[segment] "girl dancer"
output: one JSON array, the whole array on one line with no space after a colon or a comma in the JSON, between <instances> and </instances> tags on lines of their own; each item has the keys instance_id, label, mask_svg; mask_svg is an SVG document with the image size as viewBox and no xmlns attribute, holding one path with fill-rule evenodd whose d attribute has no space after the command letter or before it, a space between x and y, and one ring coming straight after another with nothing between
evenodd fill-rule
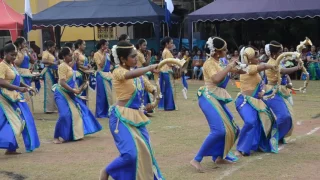
<instances>
[{"instance_id":1,"label":"girl dancer","mask_svg":"<svg viewBox=\"0 0 320 180\"><path fill-rule=\"evenodd\" d=\"M18 37L14 43L17 48L18 48L18 53L17 58L15 61L15 65L20 68L18 68L18 71L22 78L21 80L26 84L29 86L31 86L32 79L32 75L30 69L30 64L34 64L35 62L35 61L33 57L28 50L26 40L22 37Z\"/></svg>"},{"instance_id":2,"label":"girl dancer","mask_svg":"<svg viewBox=\"0 0 320 180\"><path fill-rule=\"evenodd\" d=\"M54 85L54 93L55 101L58 107L59 118L56 124L54 135L54 143L59 144L65 141L73 141L81 139L88 134L92 134L101 130L102 128L98 121L94 117L94 116L86 105L76 95L80 94L84 88L82 84L79 89L75 89L75 74L70 65L70 63L72 60L72 51L68 47L64 47L59 54L59 58L65 61L60 65L58 69L59 79L59 83ZM63 138L62 142L59 138Z\"/></svg>"},{"instance_id":3,"label":"girl dancer","mask_svg":"<svg viewBox=\"0 0 320 180\"><path fill-rule=\"evenodd\" d=\"M29 86L31 86L32 79L33 75L31 73L30 68L30 64L34 64L35 63L35 59L33 57L30 53L27 47L27 43L25 39L22 37L18 37L14 43L15 45L18 49L17 59L15 60L15 64L18 68L17 69L19 73L21 76L21 81L28 85ZM30 104L33 109L33 101L32 101L30 96L29 93L25 93L25 98L28 103L30 103Z\"/></svg>"},{"instance_id":4,"label":"girl dancer","mask_svg":"<svg viewBox=\"0 0 320 180\"><path fill-rule=\"evenodd\" d=\"M57 83L57 78L58 78L56 73L58 66L58 61L54 55L56 46L54 42L49 40L50 41L45 42L44 44L47 50L43 52L42 57L42 62L45 66L45 67L41 73L43 75L44 83L44 112L47 113L52 113L57 111L57 108L54 102L54 95L51 89L53 85Z\"/></svg>"},{"instance_id":5,"label":"girl dancer","mask_svg":"<svg viewBox=\"0 0 320 180\"><path fill-rule=\"evenodd\" d=\"M175 79L174 81L172 66L170 65L164 65L161 70L159 84L160 82L161 93L163 96L160 100L158 108L161 109L166 110L164 111L178 110L178 109L176 105L177 101L176 102L176 98ZM172 38L168 37L166 37L161 41L161 45L165 48L164 49L162 53L162 59L173 58L173 56L170 50L173 46L173 42Z\"/></svg>"},{"instance_id":6,"label":"girl dancer","mask_svg":"<svg viewBox=\"0 0 320 180\"><path fill-rule=\"evenodd\" d=\"M144 39L139 39L137 44L136 47L138 49L137 52L137 68L139 68L144 67L149 65L151 58L151 51L149 50L147 50L147 41ZM144 104L145 106L150 103L151 103L151 99L150 94L146 91L144 91L144 97L143 95L144 100ZM148 116L150 116L147 113L145 114ZM145 55L146 53L146 57L145 59ZM147 76L144 77L147 78ZM149 73L151 72L146 72Z\"/></svg>"},{"instance_id":7,"label":"girl dancer","mask_svg":"<svg viewBox=\"0 0 320 180\"><path fill-rule=\"evenodd\" d=\"M225 89L229 80L228 72L237 72L233 70L236 64L236 60L232 61L225 68L219 60L220 57L225 57L227 50L227 43L222 39L218 37L213 38L209 38L207 45L209 50L210 58L203 64L203 71L205 86L200 87L198 91L198 99L199 105L206 117L210 128L210 133L205 140L199 151L195 157L190 163L200 172L204 172L200 163L204 156L211 156L214 162L220 164L232 163L232 161L237 161L236 157L229 153L237 138L239 130L233 119L232 115L226 104L232 101L231 97Z\"/></svg>"},{"instance_id":8,"label":"girl dancer","mask_svg":"<svg viewBox=\"0 0 320 180\"><path fill-rule=\"evenodd\" d=\"M31 152L40 146L40 143L37 132L33 117L31 112L21 93L31 92L36 93L32 88L21 81L21 77L17 71L14 65L14 61L16 60L17 52L17 48L12 44L8 44L3 48L4 52L4 60L0 64L0 149L7 149L6 154L20 154L15 150L18 149L18 144L15 137L19 137L22 133L25 146L27 152Z\"/></svg>"},{"instance_id":9,"label":"girl dancer","mask_svg":"<svg viewBox=\"0 0 320 180\"><path fill-rule=\"evenodd\" d=\"M240 77L241 87L240 85L241 92L238 96L235 102L236 108L238 112L244 121L244 125L241 130L237 146L237 150L236 155L239 156L246 155L250 155L250 150L256 151L259 149L265 152L271 152L278 153L278 135L276 122L274 117L272 113L266 105L261 99L265 92L261 77L259 73L260 72L265 70L274 68L274 66L269 64L264 64L258 65L259 61L258 57L259 53L250 47L243 47L240 52L241 58L241 63L242 63L248 66L245 68L246 74L241 74Z\"/></svg>"},{"instance_id":10,"label":"girl dancer","mask_svg":"<svg viewBox=\"0 0 320 180\"><path fill-rule=\"evenodd\" d=\"M277 94L272 98L265 100L265 102L275 115L279 133L279 141L286 144L285 138L290 137L292 133L293 127L293 110L292 106L288 100L290 96L290 91L287 89L287 85L291 86L292 85L287 83L287 78L286 74L289 74L302 69L302 65L298 63L298 66L291 68L286 68L282 67L280 71L282 75L282 80L281 85ZM283 48L281 44L275 41L271 41L266 47L266 54L269 54L270 56L268 63L270 65L276 65L276 60L282 52ZM266 80L266 95L270 95L277 84L278 78L277 70L271 69L265 70Z\"/></svg>"},{"instance_id":11,"label":"girl dancer","mask_svg":"<svg viewBox=\"0 0 320 180\"><path fill-rule=\"evenodd\" d=\"M104 39L101 39L97 45L97 47L98 51L94 54L94 60L97 66L98 70L96 74L96 109L95 116L98 118L104 118L109 117L108 115L108 111L110 107L112 104L112 75L110 72L110 60L108 52L108 41Z\"/></svg>"},{"instance_id":12,"label":"girl dancer","mask_svg":"<svg viewBox=\"0 0 320 180\"><path fill-rule=\"evenodd\" d=\"M78 86L79 86L85 82L89 77L89 71L91 67L90 66L88 59L85 55L84 53L86 46L86 42L80 39L75 42L75 46L76 50L75 50L73 55L77 60L77 65L76 65L78 70L77 77L77 82ZM88 88L82 92L81 95L82 98L87 99L82 101L86 104L86 100L88 100Z\"/></svg>"},{"instance_id":13,"label":"girl dancer","mask_svg":"<svg viewBox=\"0 0 320 180\"><path fill-rule=\"evenodd\" d=\"M149 71L154 71L157 67L157 65L153 65L146 67L130 70L136 66L137 62L136 58L137 53L133 45L130 43L124 41L117 44L116 54L112 54L115 60L119 58L121 63L119 67L113 71L113 90L116 92L117 100L116 104L110 108L110 117L109 122L110 130L114 138L115 143L121 155L112 162L104 169L101 171L100 180L107 180L110 175L113 179L122 180L149 180L154 179L159 180L163 178L153 154L153 151L150 144L150 138L146 126L151 121L144 115L144 110L149 110L153 107L149 104L144 108L142 95L144 90L145 90L156 95L156 89L143 75Z\"/></svg>"}]
</instances>

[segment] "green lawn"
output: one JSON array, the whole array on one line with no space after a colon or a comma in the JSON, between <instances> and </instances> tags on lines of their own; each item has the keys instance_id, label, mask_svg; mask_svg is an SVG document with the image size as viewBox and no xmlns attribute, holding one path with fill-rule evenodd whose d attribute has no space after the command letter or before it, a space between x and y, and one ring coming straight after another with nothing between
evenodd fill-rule
<instances>
[{"instance_id":1,"label":"green lawn","mask_svg":"<svg viewBox=\"0 0 320 180\"><path fill-rule=\"evenodd\" d=\"M296 139L282 149L279 154L267 154L256 153L249 157L242 158L236 165L216 165L212 162L210 157L205 158L203 162L206 172L201 174L197 173L189 163L197 152L209 131L206 120L198 105L196 93L198 88L203 85L203 81L189 81L188 100L183 99L180 84L178 88L178 103L179 110L170 112L156 111L148 128L157 161L166 179L171 180L188 180L235 179L306 179L317 179L320 162L320 135L319 130L311 135L304 136L313 129L320 126L320 117L312 118L320 114L320 81L311 81L307 93L294 95L295 124L299 121L295 128L294 135ZM5 156L3 150L0 151L0 179L61 180L97 180L101 169L119 155L108 127L108 119L99 119L104 128L101 132L86 137L81 141L57 145L52 143L54 128L58 114L47 115L42 113L43 101L43 93L35 97L35 118L42 146L33 153L25 153L21 137L19 140L21 155L15 156ZM243 124L232 102L229 106L239 126ZM228 92L235 98L239 90L229 83ZM95 99L95 93L90 91L90 108L94 113ZM294 81L295 86L302 85L303 81Z\"/></svg>"}]
</instances>

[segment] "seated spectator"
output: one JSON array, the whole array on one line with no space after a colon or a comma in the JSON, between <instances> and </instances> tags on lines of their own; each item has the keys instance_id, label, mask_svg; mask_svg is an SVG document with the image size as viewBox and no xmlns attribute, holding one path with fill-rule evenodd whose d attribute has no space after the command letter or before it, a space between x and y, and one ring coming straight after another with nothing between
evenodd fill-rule
<instances>
[{"instance_id":1,"label":"seated spectator","mask_svg":"<svg viewBox=\"0 0 320 180\"><path fill-rule=\"evenodd\" d=\"M202 53L201 50L198 50L196 55L193 58L192 64L193 70L193 74L194 78L199 80L203 72L203 70L202 66L204 61L202 57ZM198 73L199 70L199 75Z\"/></svg>"}]
</instances>

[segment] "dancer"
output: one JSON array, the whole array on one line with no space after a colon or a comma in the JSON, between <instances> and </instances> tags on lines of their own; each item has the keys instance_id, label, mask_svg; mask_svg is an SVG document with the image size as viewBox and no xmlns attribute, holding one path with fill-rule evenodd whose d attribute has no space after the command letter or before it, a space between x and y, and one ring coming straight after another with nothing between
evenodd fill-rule
<instances>
[{"instance_id":1,"label":"dancer","mask_svg":"<svg viewBox=\"0 0 320 180\"><path fill-rule=\"evenodd\" d=\"M26 40L22 37L18 37L14 43L17 48L18 48L18 53L16 61L15 59L15 64L18 68L18 71L22 78L21 79L23 82L29 86L31 86L32 79L32 75L30 69L30 64L34 64L35 62L34 58L33 57L30 53L28 49Z\"/></svg>"},{"instance_id":2,"label":"dancer","mask_svg":"<svg viewBox=\"0 0 320 180\"><path fill-rule=\"evenodd\" d=\"M113 57L113 54L116 54L116 51L117 45L115 45L113 46L111 51L112 51L110 58L112 64L114 69L118 68L120 63L119 61L118 63L118 59ZM118 41L120 42L127 41L125 42L130 42L130 38L127 34L123 34L119 36Z\"/></svg>"},{"instance_id":3,"label":"dancer","mask_svg":"<svg viewBox=\"0 0 320 180\"><path fill-rule=\"evenodd\" d=\"M74 71L77 71L77 63L78 57L73 56L73 60L71 61L69 65L73 68ZM73 54L75 50L75 47L73 43L69 42L67 42L66 44L65 42L65 47L69 47L70 50L71 48L72 54ZM80 75L81 74L77 75L80 76Z\"/></svg>"},{"instance_id":4,"label":"dancer","mask_svg":"<svg viewBox=\"0 0 320 180\"><path fill-rule=\"evenodd\" d=\"M176 91L174 75L173 70L173 66L167 64L162 67L160 74L160 78L159 83L160 83L161 93L163 97L160 100L158 108L167 111L178 110L176 98ZM173 42L172 38L168 37L166 37L161 41L161 45L165 48L164 49L162 53L162 59L173 58L173 56L170 50L173 46ZM158 80L154 80L157 81L159 81Z\"/></svg>"},{"instance_id":5,"label":"dancer","mask_svg":"<svg viewBox=\"0 0 320 180\"><path fill-rule=\"evenodd\" d=\"M149 65L150 64L151 56L151 51L149 50L147 50L147 41L144 39L139 39L137 45L136 44L137 52L137 68L145 67ZM151 95L146 91L144 91L144 95L143 96L144 100L144 104L145 106L150 103L151 103ZM151 73L152 72L147 72L145 76L145 78L148 78L147 73ZM149 116L151 115L147 114L147 113L146 111L146 115ZM150 113L154 112L152 111L148 112ZM146 53L146 58L145 56Z\"/></svg>"},{"instance_id":6,"label":"dancer","mask_svg":"<svg viewBox=\"0 0 320 180\"><path fill-rule=\"evenodd\" d=\"M32 76L30 69L30 64L34 64L35 63L35 59L33 57L30 53L28 49L26 40L22 37L18 37L14 43L14 44L18 49L17 59L15 61L15 65L21 77L21 81L28 85L29 86L31 86L33 74ZM24 93L24 97L32 109L33 109L33 102L31 98L29 93Z\"/></svg>"},{"instance_id":7,"label":"dancer","mask_svg":"<svg viewBox=\"0 0 320 180\"><path fill-rule=\"evenodd\" d=\"M264 84L261 77L259 73L260 72L265 70L274 68L274 65L266 64L259 64L259 60L258 58L259 52L250 47L243 47L240 52L241 58L241 63L242 63L248 66L245 68L246 74L240 74L240 87L241 93L239 93L235 102L236 108L238 112L244 121L244 125L241 130L237 147L236 156L249 155L251 150L255 151L260 150L264 152L269 152L278 153L278 138L277 125L274 117L271 111L261 99L265 92L264 88Z\"/></svg>"},{"instance_id":8,"label":"dancer","mask_svg":"<svg viewBox=\"0 0 320 180\"><path fill-rule=\"evenodd\" d=\"M144 109L149 110L153 107L149 104L144 108L142 95L144 90L145 90L156 95L156 89L143 75L149 71L154 71L157 67L157 65L153 65L146 67L130 70L136 66L137 62L136 58L137 53L132 44L124 41L117 44L116 55L113 54L114 57L120 59L120 67L113 71L113 90L116 92L117 100L116 104L110 108L110 117L109 122L110 130L114 138L115 143L121 155L108 165L105 169L101 170L100 180L107 180L109 176L118 180L148 180L155 179L159 180L163 178L153 154L149 136L146 126L150 121L144 114Z\"/></svg>"},{"instance_id":9,"label":"dancer","mask_svg":"<svg viewBox=\"0 0 320 180\"><path fill-rule=\"evenodd\" d=\"M265 71L266 79L266 95L270 95L273 89L277 86L278 78L282 78L281 87L280 85L279 90L275 97L265 100L265 102L275 115L279 133L279 139L278 137L280 143L286 143L285 139L291 136L293 129L293 110L292 105L288 102L288 97L290 97L290 92L287 88L287 85L293 85L287 83L287 78L286 74L289 74L302 69L302 65L299 62L298 66L291 68L286 68L282 67L280 71L283 77L278 77L277 71L273 69L269 69ZM268 64L276 66L276 60L282 52L283 48L280 43L275 41L271 41L270 44L266 45L266 54L271 56L269 58Z\"/></svg>"},{"instance_id":10,"label":"dancer","mask_svg":"<svg viewBox=\"0 0 320 180\"><path fill-rule=\"evenodd\" d=\"M30 93L35 93L32 87L27 85L21 81L21 77L17 71L14 65L14 61L16 60L17 53L17 49L14 44L8 44L3 48L4 52L4 60L0 64L0 149L6 149L6 155L15 154L21 154L16 151L18 148L18 144L16 138L22 134L25 146L26 152L31 152L40 146L40 143L33 117L31 112L21 93L32 92Z\"/></svg>"},{"instance_id":11,"label":"dancer","mask_svg":"<svg viewBox=\"0 0 320 180\"><path fill-rule=\"evenodd\" d=\"M94 116L89 109L83 102L80 98L76 97L85 89L86 84L82 84L79 89L75 89L76 82L75 78L75 74L70 65L70 63L72 60L72 51L67 47L63 47L59 55L59 58L65 60L59 67L58 71L59 77L59 83L54 85L54 93L55 101L58 107L59 118L56 124L54 135L54 144L60 144L66 141L73 141L82 139L86 135L95 133L101 130L102 128L98 121L94 117ZM62 140L58 139L62 137Z\"/></svg>"},{"instance_id":12,"label":"dancer","mask_svg":"<svg viewBox=\"0 0 320 180\"><path fill-rule=\"evenodd\" d=\"M124 34L120 35L118 39L120 43L121 42L123 41L130 42L130 38L127 34Z\"/></svg>"},{"instance_id":13,"label":"dancer","mask_svg":"<svg viewBox=\"0 0 320 180\"><path fill-rule=\"evenodd\" d=\"M90 68L91 68L87 57L85 56L84 51L85 51L86 45L85 41L79 39L75 42L75 46L76 50L75 50L73 55L77 60L77 65L76 65L78 70L77 77L77 85L79 86L89 79L90 73L91 73ZM83 101L86 105L88 98L88 88L82 92L81 95L80 95L83 100Z\"/></svg>"},{"instance_id":14,"label":"dancer","mask_svg":"<svg viewBox=\"0 0 320 180\"><path fill-rule=\"evenodd\" d=\"M190 60L189 53L187 50L183 49L179 54L178 57L180 60L184 60L185 62L183 67L182 68L181 75L181 79L183 87L182 90L183 96L186 100L188 97L187 98L188 85L186 76L189 63Z\"/></svg>"},{"instance_id":15,"label":"dancer","mask_svg":"<svg viewBox=\"0 0 320 180\"><path fill-rule=\"evenodd\" d=\"M200 163L204 156L211 156L213 161L218 164L229 164L238 159L230 151L234 144L238 136L239 131L238 127L235 123L232 115L226 104L232 101L231 97L225 89L228 83L229 79L228 73L230 72L241 73L241 71L237 71L233 69L236 64L236 60L232 61L225 68L218 59L221 57L225 57L227 50L227 43L222 39L218 37L214 37L208 39L207 45L209 50L210 58L204 63L203 70L205 85L199 88L198 93L198 102L200 107L207 119L210 128L210 132L201 147L198 153L190 163L200 172L204 172Z\"/></svg>"},{"instance_id":16,"label":"dancer","mask_svg":"<svg viewBox=\"0 0 320 180\"><path fill-rule=\"evenodd\" d=\"M53 41L49 40L44 43L46 50L43 52L42 57L42 62L45 66L46 67L42 70L41 75L43 75L44 83L44 112L47 113L53 113L57 111L57 108L54 102L54 94L51 89L53 85L57 83L57 75L58 61L54 55L55 51L56 45Z\"/></svg>"},{"instance_id":17,"label":"dancer","mask_svg":"<svg viewBox=\"0 0 320 180\"><path fill-rule=\"evenodd\" d=\"M109 117L108 112L110 111L108 111L110 107L113 103L112 98L113 100L112 93L112 75L110 72L110 60L108 52L108 41L104 39L101 39L97 45L97 47L98 51L94 54L94 60L97 66L98 70L96 74L96 110L95 114L96 118L105 118Z\"/></svg>"}]
</instances>

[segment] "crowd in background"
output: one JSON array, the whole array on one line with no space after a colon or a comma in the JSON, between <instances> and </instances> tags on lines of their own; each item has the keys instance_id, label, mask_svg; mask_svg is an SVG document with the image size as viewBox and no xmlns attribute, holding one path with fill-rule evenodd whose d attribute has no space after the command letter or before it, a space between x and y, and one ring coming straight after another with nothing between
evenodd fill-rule
<instances>
[{"instance_id":1,"label":"crowd in background","mask_svg":"<svg viewBox=\"0 0 320 180\"><path fill-rule=\"evenodd\" d=\"M202 79L203 68L202 67L207 58L205 51L199 47L195 46L191 51L183 47L179 52L176 48L172 50L172 53L175 58L184 59L188 62L188 71L186 75L191 79L200 80ZM305 62L304 64L311 76L310 80L320 80L320 47L312 46L308 48L310 49L305 49L302 56L302 60ZM248 43L249 46L259 47L260 51L260 57L259 59L261 63L266 63L268 59L266 55L263 47L264 41L259 42L254 41L253 44L250 40ZM229 49L227 56L220 59L225 62L231 61L235 59L239 59L239 50ZM40 61L41 59L31 47L30 52L37 60L33 68L36 71L40 72L44 67ZM157 52L155 49L150 49L152 56L150 64L155 64L160 62L161 58L162 51ZM94 50L92 50L90 54L87 55L89 61L92 67L96 68L95 62L93 60ZM292 67L296 65L296 62L293 60L287 60L284 65L287 67ZM293 46L284 47L284 52L294 52L295 48ZM304 79L304 77L301 77L301 74L294 74L292 79ZM3 53L0 53L0 62L3 57ZM58 54L59 50L57 47L56 54ZM238 76L235 76L233 78L237 80ZM11 43L9 40L6 44Z\"/></svg>"}]
</instances>

